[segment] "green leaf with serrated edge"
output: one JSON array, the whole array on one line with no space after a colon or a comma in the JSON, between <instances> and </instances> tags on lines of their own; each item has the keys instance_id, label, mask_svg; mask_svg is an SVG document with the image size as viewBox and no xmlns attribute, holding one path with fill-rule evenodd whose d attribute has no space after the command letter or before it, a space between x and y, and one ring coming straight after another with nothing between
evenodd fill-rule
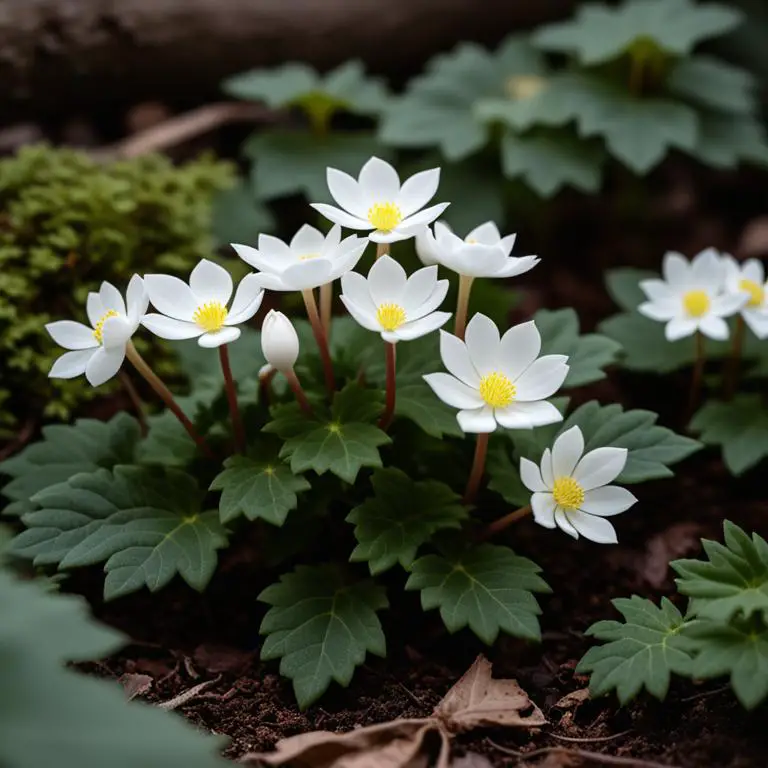
<instances>
[{"instance_id":1,"label":"green leaf with serrated edge","mask_svg":"<svg viewBox=\"0 0 768 768\"><path fill-rule=\"evenodd\" d=\"M296 106L302 107L307 111L327 110L329 115L338 110L367 115L377 115L387 107L389 98L386 87L381 79L367 76L361 61L350 61L322 76L304 63L289 63L273 69L258 69L236 75L224 81L223 88L225 92L237 98L264 102L272 108Z\"/></svg>"},{"instance_id":2,"label":"green leaf with serrated edge","mask_svg":"<svg viewBox=\"0 0 768 768\"><path fill-rule=\"evenodd\" d=\"M722 446L724 462L731 473L738 476L756 465L768 455L768 411L765 407L761 395L739 395L729 402L709 401L694 415L690 426L693 431L700 434L700 438L705 444Z\"/></svg>"},{"instance_id":3,"label":"green leaf with serrated edge","mask_svg":"<svg viewBox=\"0 0 768 768\"><path fill-rule=\"evenodd\" d=\"M271 212L264 204L257 202L261 197L253 192L250 185L241 181L234 188L218 193L213 201L211 229L216 247L223 247L233 243L247 243L256 242L259 234L275 231L276 223Z\"/></svg>"},{"instance_id":4,"label":"green leaf with serrated edge","mask_svg":"<svg viewBox=\"0 0 768 768\"><path fill-rule=\"evenodd\" d=\"M742 705L747 709L753 709L768 696L768 629L764 624L735 621L729 624L706 620L700 620L691 623L685 630L686 637L690 640L695 655L690 675L698 680L729 674L731 687Z\"/></svg>"},{"instance_id":5,"label":"green leaf with serrated edge","mask_svg":"<svg viewBox=\"0 0 768 768\"><path fill-rule=\"evenodd\" d=\"M541 196L550 197L566 185L587 192L594 192L600 187L604 154L601 149L577 138L565 131L559 134L519 136L505 130L501 145L502 168L506 177L512 179L520 178Z\"/></svg>"},{"instance_id":6,"label":"green leaf with serrated edge","mask_svg":"<svg viewBox=\"0 0 768 768\"><path fill-rule=\"evenodd\" d=\"M420 590L423 610L439 608L441 617L447 629L452 633L468 626L483 642L490 645L495 641L500 630L523 639L540 640L538 616L541 612L533 592L546 593L551 590L539 575L540 568L533 561L515 554L510 548L488 544L480 544L457 554L449 555L429 555L416 560L406 586L406 590Z\"/></svg>"},{"instance_id":7,"label":"green leaf with serrated edge","mask_svg":"<svg viewBox=\"0 0 768 768\"><path fill-rule=\"evenodd\" d=\"M459 528L467 516L467 511L460 499L447 485L436 481L414 481L398 468L376 470L371 480L375 495L351 510L346 520L355 525L355 536L358 543L350 557L351 562L367 562L372 575L377 575L398 564L407 570L412 565L419 547L430 539L438 530Z\"/></svg>"},{"instance_id":8,"label":"green leaf with serrated edge","mask_svg":"<svg viewBox=\"0 0 768 768\"><path fill-rule=\"evenodd\" d=\"M261 519L276 526L282 526L289 512L297 507L298 499L297 494L310 489L310 485L305 478L295 475L284 465L279 462L261 462L245 456L233 456L224 462L225 469L214 479L210 486L210 490L222 491L219 506L219 514L222 523L228 523L242 514L250 520Z\"/></svg>"},{"instance_id":9,"label":"green leaf with serrated edge","mask_svg":"<svg viewBox=\"0 0 768 768\"><path fill-rule=\"evenodd\" d=\"M591 673L589 688L593 696L604 695L614 688L621 704L625 704L636 696L643 687L657 699L663 700L667 693L672 673L690 675L692 662L691 655L692 645L684 632L685 620L676 607L666 598L662 598L661 605L657 606L649 600L634 596L628 599L624 598L613 599L612 603L626 621L600 621L590 627L586 634L606 643L591 648L580 661L575 672L579 674Z\"/></svg>"},{"instance_id":10,"label":"green leaf with serrated edge","mask_svg":"<svg viewBox=\"0 0 768 768\"><path fill-rule=\"evenodd\" d=\"M197 451L197 446L176 416L169 410L150 416L148 420L148 431L146 437L141 441L139 453L141 463L183 467L187 465L194 457Z\"/></svg>"},{"instance_id":11,"label":"green leaf with serrated edge","mask_svg":"<svg viewBox=\"0 0 768 768\"><path fill-rule=\"evenodd\" d=\"M459 160L469 156L483 147L489 139L489 128L473 114L473 105L484 99L509 96L511 87L517 77L541 76L547 72L543 58L522 36L509 37L493 54L472 43L463 43L449 53L436 56L428 65L427 71L410 82L406 94L393 105L384 117L379 136L385 144L406 148L417 148L439 146L445 157L451 160Z\"/></svg>"},{"instance_id":12,"label":"green leaf with serrated edge","mask_svg":"<svg viewBox=\"0 0 768 768\"><path fill-rule=\"evenodd\" d=\"M119 463L133 462L140 435L138 423L131 416L120 413L107 422L90 419L80 419L73 425L51 425L42 428L43 439L27 447L18 454L0 464L0 474L13 478L2 489L2 494L14 502L4 509L4 514L20 515L32 508L29 502L30 498L43 489L67 480L75 474L93 471L101 467L109 468Z\"/></svg>"},{"instance_id":13,"label":"green leaf with serrated edge","mask_svg":"<svg viewBox=\"0 0 768 768\"><path fill-rule=\"evenodd\" d=\"M254 195L261 200L270 200L302 193L313 202L332 202L326 180L326 167L333 167L357 177L362 166L371 156L375 155L387 160L391 159L390 151L380 145L371 133L337 133L318 136L280 131L266 131L253 135L247 142L243 151L254 161L251 175Z\"/></svg>"},{"instance_id":14,"label":"green leaf with serrated edge","mask_svg":"<svg viewBox=\"0 0 768 768\"><path fill-rule=\"evenodd\" d=\"M608 61L628 52L634 44L643 43L669 55L686 56L699 41L729 32L741 22L743 15L739 10L712 3L695 4L687 0L630 0L615 8L599 4L587 4L580 7L572 20L547 25L534 33L531 41L542 50L572 54L583 64L592 65Z\"/></svg>"},{"instance_id":15,"label":"green leaf with serrated edge","mask_svg":"<svg viewBox=\"0 0 768 768\"><path fill-rule=\"evenodd\" d=\"M13 540L10 552L34 559L35 564L57 564L60 570L106 561L105 599L111 599L147 587L153 592L159 590L178 573L192 588L202 591L212 576L217 562L216 550L226 546L226 534L215 511L202 512L200 508L203 497L193 477L176 469L153 467L118 466L113 469L78 475L35 496L34 501L40 508L24 516L25 530Z\"/></svg>"},{"instance_id":16,"label":"green leaf with serrated edge","mask_svg":"<svg viewBox=\"0 0 768 768\"><path fill-rule=\"evenodd\" d=\"M514 506L521 507L529 503L531 498L531 491L526 488L522 482L519 472L519 465L513 462L508 449L507 441L495 440L489 447L486 465L486 473L488 477L488 489L497 493L506 501Z\"/></svg>"},{"instance_id":17,"label":"green leaf with serrated edge","mask_svg":"<svg viewBox=\"0 0 768 768\"><path fill-rule=\"evenodd\" d=\"M768 142L764 125L754 116L737 116L712 113L703 113L700 117L700 131L699 140L691 155L703 162L718 168L735 168L742 162L749 162L762 166L768 165Z\"/></svg>"},{"instance_id":18,"label":"green leaf with serrated edge","mask_svg":"<svg viewBox=\"0 0 768 768\"><path fill-rule=\"evenodd\" d=\"M679 592L691 598L690 611L703 618L724 622L736 617L748 619L754 614L761 614L764 621L768 621L768 543L755 532L751 537L731 521L724 521L724 544L709 540L701 541L708 559L704 561L691 559L674 561L670 564L680 577L676 581Z\"/></svg>"},{"instance_id":19,"label":"green leaf with serrated edge","mask_svg":"<svg viewBox=\"0 0 768 768\"><path fill-rule=\"evenodd\" d=\"M543 453L544 449L551 446L562 425L562 422L546 425L526 430L498 430L497 434L514 444L516 458L523 456L533 461L538 461ZM570 397L554 397L549 400L564 416L570 404Z\"/></svg>"},{"instance_id":20,"label":"green leaf with serrated edge","mask_svg":"<svg viewBox=\"0 0 768 768\"><path fill-rule=\"evenodd\" d=\"M264 431L277 434L285 441L280 453L281 458L289 459L291 470L295 475L311 469L320 475L329 471L346 482L353 483L361 467L381 467L381 460L378 448L392 441L381 429L368 422L374 420L381 411L381 394L377 391L363 389L353 382L335 395L330 418L310 418L301 413L297 405L291 404L273 412L275 418L264 427Z\"/></svg>"},{"instance_id":21,"label":"green leaf with serrated edge","mask_svg":"<svg viewBox=\"0 0 768 768\"><path fill-rule=\"evenodd\" d=\"M386 656L386 643L377 612L389 606L384 589L370 581L348 582L335 565L317 566L299 566L262 592L257 599L271 606L261 624L260 633L267 636L261 649L261 659L266 660L280 658L280 673L291 679L300 708L304 709L321 697L333 680L345 687L350 683L356 667L363 663L367 652L382 657Z\"/></svg>"},{"instance_id":22,"label":"green leaf with serrated edge","mask_svg":"<svg viewBox=\"0 0 768 768\"><path fill-rule=\"evenodd\" d=\"M666 84L669 91L699 104L704 107L736 115L752 115L757 109L756 80L751 73L709 56L698 55L686 58L678 62L670 73Z\"/></svg>"},{"instance_id":23,"label":"green leaf with serrated edge","mask_svg":"<svg viewBox=\"0 0 768 768\"><path fill-rule=\"evenodd\" d=\"M17 580L0 568L0 648L0 680L0 764L15 768L38 768L55 765L64 768L136 768L168 768L170 754L174 763L191 768L224 768L228 764L215 754L223 740L202 734L175 715L139 702L127 702L119 685L80 674L64 666L69 662L90 661L114 652L124 644L124 638L115 631L94 621L88 614L86 604L81 598L48 592L40 583Z\"/></svg>"},{"instance_id":24,"label":"green leaf with serrated edge","mask_svg":"<svg viewBox=\"0 0 768 768\"><path fill-rule=\"evenodd\" d=\"M569 371L563 386L565 388L582 386L605 378L604 368L615 363L622 347L615 341L599 334L579 334L579 317L572 308L558 310L539 310L533 318L542 338L541 354L564 354L568 356Z\"/></svg>"},{"instance_id":25,"label":"green leaf with serrated edge","mask_svg":"<svg viewBox=\"0 0 768 768\"><path fill-rule=\"evenodd\" d=\"M412 421L427 434L440 440L443 436L462 437L463 433L457 422L455 409L448 407L438 398L426 383L416 383L397 388L395 415L407 418Z\"/></svg>"}]
</instances>

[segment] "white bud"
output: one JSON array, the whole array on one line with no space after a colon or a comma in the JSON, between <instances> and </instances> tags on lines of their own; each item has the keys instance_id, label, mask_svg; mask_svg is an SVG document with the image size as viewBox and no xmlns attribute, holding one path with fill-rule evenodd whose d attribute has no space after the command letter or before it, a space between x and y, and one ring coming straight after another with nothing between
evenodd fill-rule
<instances>
[{"instance_id":1,"label":"white bud","mask_svg":"<svg viewBox=\"0 0 768 768\"><path fill-rule=\"evenodd\" d=\"M292 370L297 360L299 352L299 339L295 329L286 315L278 311L271 310L264 319L261 331L261 340L262 350L267 362L276 369L284 373Z\"/></svg>"}]
</instances>

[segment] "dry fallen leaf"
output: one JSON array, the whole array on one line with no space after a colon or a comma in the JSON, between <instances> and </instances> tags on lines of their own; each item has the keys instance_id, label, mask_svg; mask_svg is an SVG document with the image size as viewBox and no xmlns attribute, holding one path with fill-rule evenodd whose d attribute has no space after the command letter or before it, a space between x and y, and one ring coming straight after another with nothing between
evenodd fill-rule
<instances>
[{"instance_id":1,"label":"dry fallen leaf","mask_svg":"<svg viewBox=\"0 0 768 768\"><path fill-rule=\"evenodd\" d=\"M695 522L683 522L671 526L653 537L648 542L645 555L638 568L639 574L647 583L656 588L662 588L669 574L669 564L672 560L687 554L699 547L703 528Z\"/></svg>"},{"instance_id":2,"label":"dry fallen leaf","mask_svg":"<svg viewBox=\"0 0 768 768\"><path fill-rule=\"evenodd\" d=\"M342 734L320 731L295 736L279 741L272 753L251 753L242 758L243 763L279 766L289 764L298 768L426 768L433 765L437 768L449 768L451 734L468 731L482 726L537 727L546 722L541 712L514 680L492 679L491 664L480 655L471 667L449 691L429 718L401 719L361 728Z\"/></svg>"},{"instance_id":3,"label":"dry fallen leaf","mask_svg":"<svg viewBox=\"0 0 768 768\"><path fill-rule=\"evenodd\" d=\"M590 696L588 687L570 692L560 699L557 702L554 706L556 708L565 710L575 708L585 701L589 700Z\"/></svg>"},{"instance_id":4,"label":"dry fallen leaf","mask_svg":"<svg viewBox=\"0 0 768 768\"><path fill-rule=\"evenodd\" d=\"M151 688L153 684L153 679L150 675L131 673L124 673L118 680L124 690L126 697L129 701L148 692Z\"/></svg>"}]
</instances>

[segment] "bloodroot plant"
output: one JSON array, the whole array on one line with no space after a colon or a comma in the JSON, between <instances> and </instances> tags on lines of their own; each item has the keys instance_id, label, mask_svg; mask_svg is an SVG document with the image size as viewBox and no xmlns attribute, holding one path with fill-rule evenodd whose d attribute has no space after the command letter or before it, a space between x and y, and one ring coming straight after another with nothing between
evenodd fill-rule
<instances>
[{"instance_id":1,"label":"bloodroot plant","mask_svg":"<svg viewBox=\"0 0 768 768\"><path fill-rule=\"evenodd\" d=\"M9 513L24 527L11 543L11 553L59 571L102 564L106 600L147 588L154 593L177 577L202 592L215 573L219 551L241 539L248 527L258 526L261 546L253 555L254 581L269 584L258 599L269 607L261 624L263 659L279 659L281 673L291 678L301 708L317 700L333 681L346 686L367 654L386 655L382 615L399 589L418 591L424 611L437 610L449 633L467 628L490 645L501 631L532 642L540 639L538 594L550 592L535 561L536 552L517 552L503 542L503 531L513 523L543 526L541 541L562 534L581 540L574 548L614 543L622 532L609 518L643 504L626 486L671 475L670 466L700 448L698 443L655 424L656 414L591 401L571 410L568 390L599 380L621 351L618 343L602 335L581 333L573 310L542 311L512 328L500 328L482 312L467 312L472 284L484 279L509 280L537 265L537 257L511 255L514 239L486 221L461 239L437 219L448 204L429 205L439 188L439 168L420 173L401 183L396 168L373 156L356 178L329 167L328 186L339 206L314 206L334 223L327 235L305 224L288 243L267 235L234 249L255 271L235 286L226 270L203 259L186 282L160 273L131 278L127 300L109 283L87 298L88 327L65 319L48 327L52 338L67 349L50 376L80 376L95 387L117 374L126 359L168 408L146 421L121 413L108 422L88 420L44 428L43 439L1 465ZM143 331L175 341L181 366L189 377L189 392L176 398L134 349L132 336ZM302 294L308 320L268 313L259 334L247 326L266 296L294 291ZM399 242L415 237L426 266L408 275L398 259ZM672 323L675 292L658 285L653 290ZM446 302L450 280L460 285L452 334ZM711 307L711 321L694 327L722 329L719 308L696 284ZM340 308L349 313L333 315L335 281L341 280ZM341 237L343 226L366 234ZM370 240L377 252L363 255Z\"/></svg>"}]
</instances>

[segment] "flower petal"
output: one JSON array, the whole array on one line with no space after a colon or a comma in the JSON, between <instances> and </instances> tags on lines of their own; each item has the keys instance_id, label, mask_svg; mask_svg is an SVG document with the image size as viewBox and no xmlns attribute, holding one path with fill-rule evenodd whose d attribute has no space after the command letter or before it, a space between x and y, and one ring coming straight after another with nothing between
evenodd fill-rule
<instances>
[{"instance_id":1,"label":"flower petal","mask_svg":"<svg viewBox=\"0 0 768 768\"><path fill-rule=\"evenodd\" d=\"M107 349L102 347L94 352L87 364L85 370L85 374L86 378L91 385L95 387L99 386L114 377L118 372L122 364L125 357L125 347L118 347Z\"/></svg>"},{"instance_id":2,"label":"flower petal","mask_svg":"<svg viewBox=\"0 0 768 768\"><path fill-rule=\"evenodd\" d=\"M628 453L627 449L615 447L600 447L585 454L578 463L572 475L573 479L577 481L582 487L586 491L605 485L613 481L622 471L626 464Z\"/></svg>"},{"instance_id":3,"label":"flower petal","mask_svg":"<svg viewBox=\"0 0 768 768\"><path fill-rule=\"evenodd\" d=\"M326 174L327 184L331 195L337 204L343 209L360 218L367 219L368 199L361 189L358 181L348 174L335 168L328 168Z\"/></svg>"},{"instance_id":4,"label":"flower petal","mask_svg":"<svg viewBox=\"0 0 768 768\"><path fill-rule=\"evenodd\" d=\"M465 239L466 242L471 242L473 241L487 245L498 245L501 241L501 236L497 226L493 221L488 221L471 230L467 235Z\"/></svg>"},{"instance_id":5,"label":"flower petal","mask_svg":"<svg viewBox=\"0 0 768 768\"><path fill-rule=\"evenodd\" d=\"M765 279L765 275L763 263L759 260L754 258L750 258L743 263L741 271L743 278L750 280L760 285L762 285Z\"/></svg>"},{"instance_id":6,"label":"flower petal","mask_svg":"<svg viewBox=\"0 0 768 768\"><path fill-rule=\"evenodd\" d=\"M577 510L569 510L567 513L568 520L576 531L583 537L596 543L605 544L613 544L617 543L617 538L615 530L611 523L603 518L593 516Z\"/></svg>"},{"instance_id":7,"label":"flower petal","mask_svg":"<svg viewBox=\"0 0 768 768\"><path fill-rule=\"evenodd\" d=\"M439 399L451 407L462 409L479 409L486 405L477 391L471 388L450 374L440 372L424 375L423 378L432 389Z\"/></svg>"},{"instance_id":8,"label":"flower petal","mask_svg":"<svg viewBox=\"0 0 768 768\"><path fill-rule=\"evenodd\" d=\"M409 313L424 304L431 295L437 283L437 266L430 266L419 269L409 276L402 297L402 305L406 312Z\"/></svg>"},{"instance_id":9,"label":"flower petal","mask_svg":"<svg viewBox=\"0 0 768 768\"><path fill-rule=\"evenodd\" d=\"M465 343L457 337L445 331L440 331L440 352L443 363L447 370L462 382L475 389L479 387L480 377L472 363Z\"/></svg>"},{"instance_id":10,"label":"flower petal","mask_svg":"<svg viewBox=\"0 0 768 768\"><path fill-rule=\"evenodd\" d=\"M539 354L541 349L541 336L533 320L512 327L505 332L500 341L499 356L500 370L514 381L532 364Z\"/></svg>"},{"instance_id":11,"label":"flower petal","mask_svg":"<svg viewBox=\"0 0 768 768\"><path fill-rule=\"evenodd\" d=\"M309 260L297 262L286 268L280 277L283 284L290 290L304 290L313 289L330 282L334 263L323 257Z\"/></svg>"},{"instance_id":12,"label":"flower petal","mask_svg":"<svg viewBox=\"0 0 768 768\"><path fill-rule=\"evenodd\" d=\"M532 429L536 427L555 423L562 421L563 417L556 407L546 400L531 402L514 402L505 409L495 409L495 415L499 424L508 429Z\"/></svg>"},{"instance_id":13,"label":"flower petal","mask_svg":"<svg viewBox=\"0 0 768 768\"><path fill-rule=\"evenodd\" d=\"M135 331L135 326L124 316L113 316L106 320L102 328L102 343L107 350L118 347L124 347Z\"/></svg>"},{"instance_id":14,"label":"flower petal","mask_svg":"<svg viewBox=\"0 0 768 768\"><path fill-rule=\"evenodd\" d=\"M187 321L179 320L155 313L149 313L143 317L141 324L150 331L161 338L172 340L177 340L193 338L200 336L204 331L195 323Z\"/></svg>"},{"instance_id":15,"label":"flower petal","mask_svg":"<svg viewBox=\"0 0 768 768\"><path fill-rule=\"evenodd\" d=\"M521 257L507 257L503 267L492 275L496 278L505 278L517 276L529 271L541 261L537 256L530 255Z\"/></svg>"},{"instance_id":16,"label":"flower petal","mask_svg":"<svg viewBox=\"0 0 768 768\"><path fill-rule=\"evenodd\" d=\"M415 320L424 316L436 310L443 302L447 294L449 287L449 280L438 280L431 294L424 303L408 313L408 317Z\"/></svg>"},{"instance_id":17,"label":"flower petal","mask_svg":"<svg viewBox=\"0 0 768 768\"><path fill-rule=\"evenodd\" d=\"M355 304L371 316L375 316L377 308L370 296L367 280L361 274L351 271L347 271L341 278L342 297L346 297Z\"/></svg>"},{"instance_id":18,"label":"flower petal","mask_svg":"<svg viewBox=\"0 0 768 768\"><path fill-rule=\"evenodd\" d=\"M745 309L742 313L745 322L758 339L765 339L768 335L768 312Z\"/></svg>"},{"instance_id":19,"label":"flower petal","mask_svg":"<svg viewBox=\"0 0 768 768\"><path fill-rule=\"evenodd\" d=\"M45 325L46 329L54 341L65 349L74 350L90 349L100 345L93 334L93 329L81 323L69 320L57 321Z\"/></svg>"},{"instance_id":20,"label":"flower petal","mask_svg":"<svg viewBox=\"0 0 768 768\"><path fill-rule=\"evenodd\" d=\"M568 358L563 355L546 355L534 361L515 382L517 392L516 397L518 401L527 402L548 398L556 392L562 385L567 375L569 368L566 362Z\"/></svg>"},{"instance_id":21,"label":"flower petal","mask_svg":"<svg viewBox=\"0 0 768 768\"><path fill-rule=\"evenodd\" d=\"M465 340L471 361L479 374L483 376L498 370L500 362L500 335L497 327L491 319L480 313L476 313L466 327Z\"/></svg>"},{"instance_id":22,"label":"flower petal","mask_svg":"<svg viewBox=\"0 0 768 768\"><path fill-rule=\"evenodd\" d=\"M375 262L368 275L368 285L371 298L376 306L386 303L395 303L400 304L406 287L407 279L406 273L402 266L388 255L384 255Z\"/></svg>"},{"instance_id":23,"label":"flower petal","mask_svg":"<svg viewBox=\"0 0 768 768\"><path fill-rule=\"evenodd\" d=\"M135 325L139 322L142 316L147 312L149 299L143 279L138 275L133 275L130 280L127 289L126 298L128 319Z\"/></svg>"},{"instance_id":24,"label":"flower petal","mask_svg":"<svg viewBox=\"0 0 768 768\"><path fill-rule=\"evenodd\" d=\"M226 320L226 325L234 325L247 321L258 311L264 296L264 290L257 274L249 274L242 279L238 286Z\"/></svg>"},{"instance_id":25,"label":"flower petal","mask_svg":"<svg viewBox=\"0 0 768 768\"><path fill-rule=\"evenodd\" d=\"M664 255L662 269L665 280L677 294L689 285L690 267L690 263L680 254L676 252L668 252Z\"/></svg>"},{"instance_id":26,"label":"flower petal","mask_svg":"<svg viewBox=\"0 0 768 768\"><path fill-rule=\"evenodd\" d=\"M553 529L556 527L555 518L555 511L556 505L552 493L548 492L535 492L531 498L531 505L534 519L537 524L549 529Z\"/></svg>"},{"instance_id":27,"label":"flower petal","mask_svg":"<svg viewBox=\"0 0 768 768\"><path fill-rule=\"evenodd\" d=\"M125 302L121 293L111 283L104 281L101 285L99 295L105 312L114 311L122 315L127 315Z\"/></svg>"},{"instance_id":28,"label":"flower petal","mask_svg":"<svg viewBox=\"0 0 768 768\"><path fill-rule=\"evenodd\" d=\"M496 430L496 421L494 417L492 409L486 405L483 408L470 410L460 410L457 415L457 420L461 429L466 433L490 433Z\"/></svg>"},{"instance_id":29,"label":"flower petal","mask_svg":"<svg viewBox=\"0 0 768 768\"><path fill-rule=\"evenodd\" d=\"M353 215L341 209L327 204L314 203L310 206L331 221L349 229L364 230L374 229L368 220Z\"/></svg>"},{"instance_id":30,"label":"flower petal","mask_svg":"<svg viewBox=\"0 0 768 768\"><path fill-rule=\"evenodd\" d=\"M202 259L194 268L190 276L190 287L200 304L208 302L219 302L226 306L231 298L233 289L233 281L228 271L221 266L207 259Z\"/></svg>"},{"instance_id":31,"label":"flower petal","mask_svg":"<svg viewBox=\"0 0 768 768\"><path fill-rule=\"evenodd\" d=\"M435 168L414 174L404 182L397 197L397 203L400 208L402 216L406 218L423 208L436 194L440 178L440 168Z\"/></svg>"},{"instance_id":32,"label":"flower petal","mask_svg":"<svg viewBox=\"0 0 768 768\"><path fill-rule=\"evenodd\" d=\"M241 244L233 244L231 246L242 260L249 265L259 270L266 272L275 272L280 273L291 261L282 259L278 260L272 255L265 254L253 247Z\"/></svg>"},{"instance_id":33,"label":"flower petal","mask_svg":"<svg viewBox=\"0 0 768 768\"><path fill-rule=\"evenodd\" d=\"M236 327L231 327L227 326L217 331L203 333L198 339L199 346L205 348L216 348L237 340L241 334L241 330Z\"/></svg>"},{"instance_id":34,"label":"flower petal","mask_svg":"<svg viewBox=\"0 0 768 768\"><path fill-rule=\"evenodd\" d=\"M373 332L380 333L381 327L377 320L374 313L368 312L365 308L360 306L345 295L341 295L340 299L349 312L353 319L364 328Z\"/></svg>"},{"instance_id":35,"label":"flower petal","mask_svg":"<svg viewBox=\"0 0 768 768\"><path fill-rule=\"evenodd\" d=\"M722 289L725 277L725 266L720 257L719 253L713 248L708 248L696 255L691 263L690 270L690 287L705 289L715 294Z\"/></svg>"},{"instance_id":36,"label":"flower petal","mask_svg":"<svg viewBox=\"0 0 768 768\"><path fill-rule=\"evenodd\" d=\"M358 177L359 186L364 198L372 202L396 202L400 190L400 180L397 172L394 167L387 162L373 155L363 166Z\"/></svg>"},{"instance_id":37,"label":"flower petal","mask_svg":"<svg viewBox=\"0 0 768 768\"><path fill-rule=\"evenodd\" d=\"M332 266L329 277L329 281L335 280L348 272L356 266L360 259L369 241L367 239L361 238L354 246L343 251L343 255L336 256L331 262Z\"/></svg>"},{"instance_id":38,"label":"flower petal","mask_svg":"<svg viewBox=\"0 0 768 768\"><path fill-rule=\"evenodd\" d=\"M670 285L666 282L657 278L655 279L647 279L639 281L639 286L651 302L657 301L676 300L678 295L670 289Z\"/></svg>"},{"instance_id":39,"label":"flower petal","mask_svg":"<svg viewBox=\"0 0 768 768\"><path fill-rule=\"evenodd\" d=\"M607 485L587 491L580 509L587 514L605 517L619 514L627 510L637 502L637 498L629 491L623 487Z\"/></svg>"},{"instance_id":40,"label":"flower petal","mask_svg":"<svg viewBox=\"0 0 768 768\"><path fill-rule=\"evenodd\" d=\"M555 478L571 476L584 451L584 441L582 432L578 426L574 426L562 433L554 442L552 450L552 457L553 473Z\"/></svg>"},{"instance_id":41,"label":"flower petal","mask_svg":"<svg viewBox=\"0 0 768 768\"><path fill-rule=\"evenodd\" d=\"M578 532L571 523L563 509L559 507L557 507L554 515L557 526L564 532L575 539L579 538Z\"/></svg>"},{"instance_id":42,"label":"flower petal","mask_svg":"<svg viewBox=\"0 0 768 768\"><path fill-rule=\"evenodd\" d=\"M685 317L674 317L665 325L665 336L668 341L672 342L691 335L698 329L698 323L696 319Z\"/></svg>"},{"instance_id":43,"label":"flower petal","mask_svg":"<svg viewBox=\"0 0 768 768\"><path fill-rule=\"evenodd\" d=\"M549 490L543 481L539 467L537 464L522 456L520 463L520 478L526 488L533 492L544 492Z\"/></svg>"},{"instance_id":44,"label":"flower petal","mask_svg":"<svg viewBox=\"0 0 768 768\"><path fill-rule=\"evenodd\" d=\"M442 214L451 203L440 203L420 211L402 220L395 230L401 233L406 237L413 237L424 226L430 224Z\"/></svg>"},{"instance_id":45,"label":"flower petal","mask_svg":"<svg viewBox=\"0 0 768 768\"><path fill-rule=\"evenodd\" d=\"M86 308L87 315L91 326L95 327L96 325L106 313L98 293L96 292L89 292L87 297Z\"/></svg>"},{"instance_id":46,"label":"flower petal","mask_svg":"<svg viewBox=\"0 0 768 768\"><path fill-rule=\"evenodd\" d=\"M437 255L438 251L437 243L432 231L429 226L426 226L415 235L415 248L417 255L423 264L427 266L438 264L439 260Z\"/></svg>"},{"instance_id":47,"label":"flower petal","mask_svg":"<svg viewBox=\"0 0 768 768\"><path fill-rule=\"evenodd\" d=\"M727 340L729 333L728 325L723 318L712 314L700 318L699 324L699 329L701 333L709 338L716 340Z\"/></svg>"},{"instance_id":48,"label":"flower petal","mask_svg":"<svg viewBox=\"0 0 768 768\"><path fill-rule=\"evenodd\" d=\"M411 322L407 322L395 331L394 335L398 340L407 341L415 339L426 335L435 331L447 322L452 314L445 312L433 312Z\"/></svg>"},{"instance_id":49,"label":"flower petal","mask_svg":"<svg viewBox=\"0 0 768 768\"><path fill-rule=\"evenodd\" d=\"M737 312L747 304L750 296L745 292L737 292L739 293L722 294L714 297L711 302L711 313L719 317L727 317Z\"/></svg>"},{"instance_id":50,"label":"flower petal","mask_svg":"<svg viewBox=\"0 0 768 768\"><path fill-rule=\"evenodd\" d=\"M506 255L509 256L514 246L517 236L516 234L511 234L501 238L500 243ZM535 258L538 263L538 257L522 257L525 258Z\"/></svg>"},{"instance_id":51,"label":"flower petal","mask_svg":"<svg viewBox=\"0 0 768 768\"><path fill-rule=\"evenodd\" d=\"M295 256L300 256L308 254L319 254L323 249L325 245L325 237L321 231L314 227L308 224L303 224L291 239L289 247ZM329 168L328 171L335 170Z\"/></svg>"},{"instance_id":52,"label":"flower petal","mask_svg":"<svg viewBox=\"0 0 768 768\"><path fill-rule=\"evenodd\" d=\"M160 274L151 274L145 276L144 280L151 304L161 313L175 319L191 322L193 316L198 306L198 302L190 287L180 279L172 276Z\"/></svg>"},{"instance_id":53,"label":"flower petal","mask_svg":"<svg viewBox=\"0 0 768 768\"><path fill-rule=\"evenodd\" d=\"M543 452L540 466L542 474L542 478L547 488L552 489L554 484L554 478L552 468L551 450L547 447Z\"/></svg>"},{"instance_id":54,"label":"flower petal","mask_svg":"<svg viewBox=\"0 0 768 768\"><path fill-rule=\"evenodd\" d=\"M97 350L93 349L83 349L79 350L66 352L58 358L53 364L49 372L48 377L53 378L70 379L81 375L85 372L87 364L90 359Z\"/></svg>"},{"instance_id":55,"label":"flower petal","mask_svg":"<svg viewBox=\"0 0 768 768\"><path fill-rule=\"evenodd\" d=\"M678 299L658 299L653 301L645 302L639 305L637 309L639 313L653 320L664 322L671 320L680 314L680 304Z\"/></svg>"},{"instance_id":56,"label":"flower petal","mask_svg":"<svg viewBox=\"0 0 768 768\"><path fill-rule=\"evenodd\" d=\"M274 264L281 266L286 266L295 261L294 255L289 245L279 238L266 234L260 234L258 238L258 250L263 256L271 259Z\"/></svg>"}]
</instances>

